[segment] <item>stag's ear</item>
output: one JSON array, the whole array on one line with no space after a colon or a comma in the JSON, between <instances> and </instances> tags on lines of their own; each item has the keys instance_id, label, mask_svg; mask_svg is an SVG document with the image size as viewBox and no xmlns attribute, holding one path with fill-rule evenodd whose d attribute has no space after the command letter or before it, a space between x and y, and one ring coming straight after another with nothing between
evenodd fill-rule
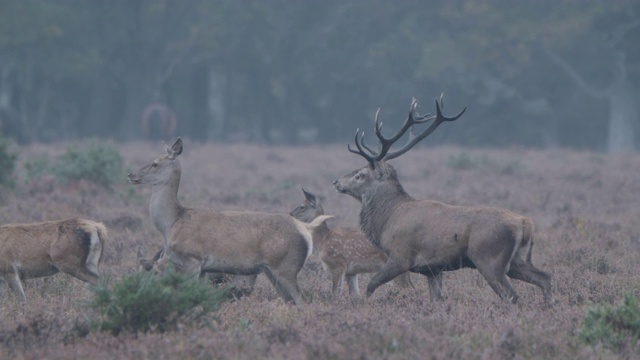
<instances>
[{"instance_id":1,"label":"stag's ear","mask_svg":"<svg viewBox=\"0 0 640 360\"><path fill-rule=\"evenodd\" d=\"M176 158L182 153L183 149L183 145L180 136L176 141L170 148L165 146L165 150L172 160Z\"/></svg>"},{"instance_id":2,"label":"stag's ear","mask_svg":"<svg viewBox=\"0 0 640 360\"><path fill-rule=\"evenodd\" d=\"M302 188L303 194L304 192L305 197L310 204L315 207L317 200L316 196L312 193L307 190L308 189Z\"/></svg>"}]
</instances>

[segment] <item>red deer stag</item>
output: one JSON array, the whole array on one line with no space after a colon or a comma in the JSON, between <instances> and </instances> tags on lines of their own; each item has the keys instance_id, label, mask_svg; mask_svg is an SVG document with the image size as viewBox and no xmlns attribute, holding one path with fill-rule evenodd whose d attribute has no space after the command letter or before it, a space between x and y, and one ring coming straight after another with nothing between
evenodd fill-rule
<instances>
[{"instance_id":1,"label":"red deer stag","mask_svg":"<svg viewBox=\"0 0 640 360\"><path fill-rule=\"evenodd\" d=\"M441 299L442 272L466 267L477 268L492 288L503 300L515 303L518 297L506 276L536 285L542 289L545 302L551 304L551 275L535 267L531 260L534 224L531 219L501 208L452 206L440 202L427 200L418 201L407 194L398 180L395 169L386 162L405 153L430 134L443 122L456 120L465 112L466 108L454 117L444 117L441 112L442 97L440 103L436 100L436 115L419 116L415 112L417 101L413 98L407 120L395 135L389 138L383 137L378 119L379 109L375 116L374 131L380 143L377 151L366 145L358 130L355 137L356 150L349 146L348 150L363 157L369 164L335 181L334 186L338 192L350 195L361 202L360 223L361 228L371 242L383 249L388 256L388 260L379 272L372 278L367 287L367 294L371 295L378 287L406 271L411 271L425 275L428 280L431 300ZM391 146L405 134L411 128L408 141L401 149L390 151ZM414 125L433 121L430 126L417 136L413 131Z\"/></svg>"},{"instance_id":2,"label":"red deer stag","mask_svg":"<svg viewBox=\"0 0 640 360\"><path fill-rule=\"evenodd\" d=\"M387 257L380 249L375 247L358 229L342 227L331 229L324 223L313 230L314 249L317 253L325 269L331 274L333 285L333 296L341 294L345 276L348 283L350 295L359 296L358 273L371 273L379 271L386 261ZM289 214L303 222L311 222L318 217L325 214L321 202L314 194L303 188L305 200ZM408 271L394 279L402 287L413 287Z\"/></svg>"},{"instance_id":3,"label":"red deer stag","mask_svg":"<svg viewBox=\"0 0 640 360\"><path fill-rule=\"evenodd\" d=\"M5 280L13 291L19 294L22 300L26 301L21 279L43 277L53 275L61 271L91 284L96 284L98 280L98 269L104 244L107 240L107 230L102 223L84 219L75 218L66 220L24 224L8 224L0 227L0 278Z\"/></svg>"},{"instance_id":4,"label":"red deer stag","mask_svg":"<svg viewBox=\"0 0 640 360\"><path fill-rule=\"evenodd\" d=\"M184 207L178 202L177 195L181 174L179 157L183 150L182 140L179 138L170 148L166 146L166 153L134 173L128 174L128 180L133 184L148 184L152 186L150 209L151 218L156 227L163 234L165 253L158 265L158 270L163 271L165 259L179 272L193 273L195 277L207 272L218 272L241 275L255 275L263 271L285 302L303 303L297 280L298 274L312 250L311 231L325 220L332 217L328 215L319 218L311 224L304 223L286 214L265 213L244 211L217 211Z\"/></svg>"}]
</instances>

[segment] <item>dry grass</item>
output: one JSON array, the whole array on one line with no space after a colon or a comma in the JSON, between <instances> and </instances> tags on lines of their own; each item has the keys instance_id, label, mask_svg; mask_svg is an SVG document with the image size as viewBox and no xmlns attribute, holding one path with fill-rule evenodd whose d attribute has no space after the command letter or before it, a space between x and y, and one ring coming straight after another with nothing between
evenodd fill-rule
<instances>
[{"instance_id":1,"label":"dry grass","mask_svg":"<svg viewBox=\"0 0 640 360\"><path fill-rule=\"evenodd\" d=\"M533 218L537 223L534 264L552 273L556 305L545 309L539 289L517 281L512 281L521 298L516 306L502 303L476 271L462 270L444 275L444 302L429 303L426 281L413 273L416 289L401 289L392 284L383 285L370 299L352 299L346 294L335 300L331 298L331 282L313 257L298 277L309 303L300 307L283 305L266 279L261 275L252 296L225 304L212 318L212 327L198 328L185 323L177 332L133 336L88 333L86 317L92 315L84 304L93 296L84 284L66 275L26 281L27 305L22 304L7 290L0 298L0 357L27 358L164 359L187 358L329 358L333 359L376 358L464 358L473 359L626 358L639 354L639 345L618 352L579 343L576 333L586 306L593 303L611 304L620 302L625 290L640 294L640 160L640 155L611 156L566 150L542 151L516 149L500 150L475 150L445 147L416 149L393 162L407 191L417 198L430 198L454 204L479 204L505 207ZM343 146L279 148L244 145L199 144L186 140L182 161L183 177L179 196L184 205L220 209L245 209L286 213L302 201L302 185L322 197L326 212L337 216L330 226L356 226L359 206L354 199L335 193L330 182L364 164L360 158L348 153ZM0 193L0 223L39 221L81 216L106 222L111 234L100 271L113 279L135 271L135 249L139 244L153 252L161 246L160 236L148 218L149 189L129 186L124 180L110 191L83 182L62 187L46 180L21 183L15 191ZM121 152L132 169L149 162L163 150L159 144L137 143L122 145ZM44 151L59 153L64 145L21 148L21 162ZM474 166L454 166L463 150ZM369 277L363 276L359 285L363 291Z\"/></svg>"}]
</instances>

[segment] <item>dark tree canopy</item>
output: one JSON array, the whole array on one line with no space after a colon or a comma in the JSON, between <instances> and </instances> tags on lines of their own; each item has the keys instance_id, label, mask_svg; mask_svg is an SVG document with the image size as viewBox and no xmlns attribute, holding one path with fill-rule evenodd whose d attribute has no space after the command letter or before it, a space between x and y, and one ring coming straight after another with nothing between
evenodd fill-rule
<instances>
[{"instance_id":1,"label":"dark tree canopy","mask_svg":"<svg viewBox=\"0 0 640 360\"><path fill-rule=\"evenodd\" d=\"M412 97L419 98L422 113L432 111L433 99L444 92L448 112L470 106L463 120L434 135L429 144L454 143L469 146L499 146L572 147L615 152L636 150L639 137L640 104L640 2L629 0L610 2L543 1L515 2L507 0L405 1L285 1L57 0L0 1L0 131L20 142L67 140L91 136L127 140L146 138L168 140L177 135L204 141L243 141L291 144L317 142L348 142L356 128L370 126L375 110L381 106L387 122L402 122Z\"/></svg>"}]
</instances>

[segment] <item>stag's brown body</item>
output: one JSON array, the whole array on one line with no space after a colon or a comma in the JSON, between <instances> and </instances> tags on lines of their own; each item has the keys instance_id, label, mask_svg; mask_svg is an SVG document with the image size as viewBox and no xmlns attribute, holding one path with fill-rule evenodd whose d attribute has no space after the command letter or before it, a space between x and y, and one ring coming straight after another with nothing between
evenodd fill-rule
<instances>
[{"instance_id":1,"label":"stag's brown body","mask_svg":"<svg viewBox=\"0 0 640 360\"><path fill-rule=\"evenodd\" d=\"M129 181L135 184L152 184L150 208L151 218L164 238L165 256L161 259L167 259L177 271L193 273L198 276L204 272L218 272L242 275L253 275L264 272L284 300L298 304L303 302L297 282L297 275L312 251L311 230L332 216L325 216L310 224L306 224L286 214L267 213L243 211L217 211L184 207L177 201L177 194L181 173L178 156L182 153L182 142L179 138L172 147L166 149L167 153L128 177Z\"/></svg>"},{"instance_id":2,"label":"stag's brown body","mask_svg":"<svg viewBox=\"0 0 640 360\"><path fill-rule=\"evenodd\" d=\"M391 138L382 137L376 113L375 132L382 144L378 152L368 147L356 136L357 151L348 149L366 158L369 164L335 181L334 185L337 191L353 196L361 202L360 225L369 240L384 250L389 257L384 266L371 280L367 287L367 294L372 294L375 289L405 271L420 273L428 277L431 299L441 299L442 272L466 267L477 268L495 292L504 300L516 302L517 294L508 281L507 276L537 285L542 289L545 302L551 303L551 276L535 267L531 261L534 225L532 220L507 210L498 208L453 206L430 200L418 201L407 194L398 180L395 169L385 161L403 154L433 131L444 121L452 121L461 116L464 111L452 118L443 117L436 101L437 115L414 118L416 104L415 98L411 106L409 117L401 129ZM391 145L410 129L411 133L407 144L399 150L389 153ZM429 128L418 136L413 135L413 125L434 120Z\"/></svg>"},{"instance_id":3,"label":"stag's brown body","mask_svg":"<svg viewBox=\"0 0 640 360\"><path fill-rule=\"evenodd\" d=\"M102 223L84 219L75 218L66 220L24 224L9 224L0 227L0 277L4 279L14 291L26 300L21 279L49 276L61 271L89 283L95 284L98 279L98 268L104 244L107 239L107 230Z\"/></svg>"},{"instance_id":4,"label":"stag's brown body","mask_svg":"<svg viewBox=\"0 0 640 360\"><path fill-rule=\"evenodd\" d=\"M325 268L331 274L333 286L332 288L334 296L339 295L342 290L344 279L346 278L351 295L359 295L358 274L363 273L371 273L379 271L387 260L385 253L370 242L359 229L344 227L331 228L325 223L316 228L313 232L314 249ZM320 200L312 193L303 188L305 199L303 203L290 212L291 215L304 222L310 222L325 213ZM407 271L396 278L396 282L402 287L412 286L410 275Z\"/></svg>"}]
</instances>

